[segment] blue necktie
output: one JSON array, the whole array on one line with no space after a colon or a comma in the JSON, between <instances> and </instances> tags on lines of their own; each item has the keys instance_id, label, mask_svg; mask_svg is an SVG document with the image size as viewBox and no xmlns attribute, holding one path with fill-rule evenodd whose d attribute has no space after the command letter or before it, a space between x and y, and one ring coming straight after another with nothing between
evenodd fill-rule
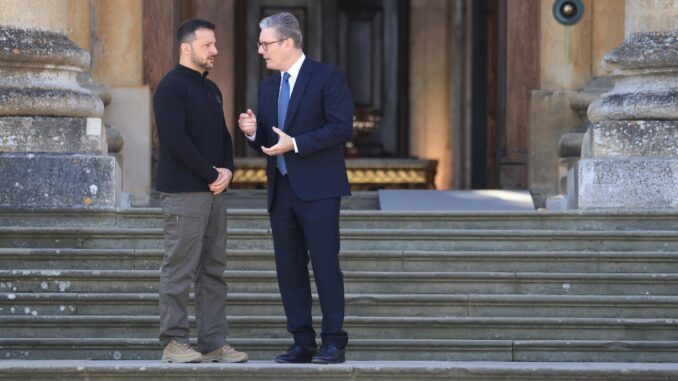
<instances>
[{"instance_id":1,"label":"blue necktie","mask_svg":"<svg viewBox=\"0 0 678 381\"><path fill-rule=\"evenodd\" d=\"M284 130L285 122L289 101L290 96L289 77L289 73L285 72L283 78L279 96L278 105L278 126L277 126L280 130ZM283 176L287 174L286 164L282 154L276 156L277 164L278 169Z\"/></svg>"}]
</instances>

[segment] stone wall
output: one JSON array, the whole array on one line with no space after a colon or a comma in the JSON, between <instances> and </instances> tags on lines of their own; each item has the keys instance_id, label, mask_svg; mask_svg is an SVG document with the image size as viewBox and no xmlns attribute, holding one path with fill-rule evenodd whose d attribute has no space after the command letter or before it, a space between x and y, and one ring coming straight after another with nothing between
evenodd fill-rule
<instances>
[{"instance_id":1,"label":"stone wall","mask_svg":"<svg viewBox=\"0 0 678 381\"><path fill-rule=\"evenodd\" d=\"M585 12L581 21L573 26L564 26L558 23L552 15L552 1L542 1L541 12L541 41L540 90L532 93L531 104L529 165L529 188L533 195L537 206L543 207L547 198L563 192L565 187L565 175L576 161L560 157L562 137L574 131L586 130L588 122L584 111L591 101L591 97L600 95L599 85L591 83L598 77L606 74L601 65L603 55L623 41L624 35L624 0L584 0ZM574 135L569 138L581 139Z\"/></svg>"},{"instance_id":2,"label":"stone wall","mask_svg":"<svg viewBox=\"0 0 678 381\"><path fill-rule=\"evenodd\" d=\"M451 116L449 107L450 87L449 75L451 62L450 45L450 26L451 2L446 0L413 0L411 4L410 75L410 154L416 157L438 160L438 171L435 182L437 189L449 189L452 185L452 153L449 121Z\"/></svg>"},{"instance_id":3,"label":"stone wall","mask_svg":"<svg viewBox=\"0 0 678 381\"><path fill-rule=\"evenodd\" d=\"M119 0L115 1L95 0L68 0L69 13L67 19L69 37L90 53L92 58L91 77L94 82L107 88L106 92L110 98L103 116L104 123L115 129L121 135L123 143L117 155L121 180L119 185L127 204L144 205L150 201L151 180L151 96L149 87L144 84L143 39L143 2L136 0Z\"/></svg>"}]
</instances>

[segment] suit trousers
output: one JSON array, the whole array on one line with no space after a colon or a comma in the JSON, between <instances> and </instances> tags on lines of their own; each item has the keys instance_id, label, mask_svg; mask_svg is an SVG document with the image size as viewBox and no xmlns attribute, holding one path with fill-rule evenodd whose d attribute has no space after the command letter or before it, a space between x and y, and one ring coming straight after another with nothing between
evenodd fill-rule
<instances>
[{"instance_id":1,"label":"suit trousers","mask_svg":"<svg viewBox=\"0 0 678 381\"><path fill-rule=\"evenodd\" d=\"M315 332L312 325L312 297L308 266L310 258L322 313L322 325L321 336L323 344L332 344L345 349L349 337L343 329L344 313L345 309L343 276L339 262L340 239L339 226L340 197L335 197L326 199L307 201L299 199L291 188L288 177L276 172L273 203L270 218L273 236L278 283L287 320L287 329L293 335L296 344L315 347Z\"/></svg>"},{"instance_id":2,"label":"suit trousers","mask_svg":"<svg viewBox=\"0 0 678 381\"><path fill-rule=\"evenodd\" d=\"M163 348L173 339L178 342L189 343L188 302L191 283L195 282L195 312L198 331L198 350L205 354L226 345L227 326L225 306L227 293L227 289L223 274L226 268L226 214L223 194L215 196L211 192L168 193L162 195L162 205L164 220L165 256L162 263L159 290L160 332L160 341Z\"/></svg>"}]
</instances>

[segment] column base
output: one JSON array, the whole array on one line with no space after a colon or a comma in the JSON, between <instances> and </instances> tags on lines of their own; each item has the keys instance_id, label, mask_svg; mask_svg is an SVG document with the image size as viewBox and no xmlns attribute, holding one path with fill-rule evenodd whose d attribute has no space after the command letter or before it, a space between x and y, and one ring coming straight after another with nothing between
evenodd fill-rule
<instances>
[{"instance_id":1,"label":"column base","mask_svg":"<svg viewBox=\"0 0 678 381\"><path fill-rule=\"evenodd\" d=\"M100 208L115 207L115 159L111 156L79 154L12 153L0 153L0 204L0 208L29 209L79 208Z\"/></svg>"},{"instance_id":2,"label":"column base","mask_svg":"<svg viewBox=\"0 0 678 381\"><path fill-rule=\"evenodd\" d=\"M577 208L582 209L602 209L607 208L630 209L678 209L678 158L646 157L636 158L588 158L580 160L577 167Z\"/></svg>"},{"instance_id":3,"label":"column base","mask_svg":"<svg viewBox=\"0 0 678 381\"><path fill-rule=\"evenodd\" d=\"M60 153L105 154L107 151L106 134L100 118L79 118L35 116L13 117L0 117L0 152L11 153L33 153L37 152L50 153Z\"/></svg>"}]
</instances>

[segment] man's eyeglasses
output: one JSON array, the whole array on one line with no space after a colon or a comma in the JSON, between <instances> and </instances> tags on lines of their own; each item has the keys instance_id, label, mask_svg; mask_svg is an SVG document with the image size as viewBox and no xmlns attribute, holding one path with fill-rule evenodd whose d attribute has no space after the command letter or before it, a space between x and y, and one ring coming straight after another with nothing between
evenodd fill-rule
<instances>
[{"instance_id":1,"label":"man's eyeglasses","mask_svg":"<svg viewBox=\"0 0 678 381\"><path fill-rule=\"evenodd\" d=\"M285 40L289 37L278 40L269 42L258 42L257 45L258 48L263 48L263 51L267 51L268 50L268 46L274 43L276 43L281 42Z\"/></svg>"}]
</instances>

